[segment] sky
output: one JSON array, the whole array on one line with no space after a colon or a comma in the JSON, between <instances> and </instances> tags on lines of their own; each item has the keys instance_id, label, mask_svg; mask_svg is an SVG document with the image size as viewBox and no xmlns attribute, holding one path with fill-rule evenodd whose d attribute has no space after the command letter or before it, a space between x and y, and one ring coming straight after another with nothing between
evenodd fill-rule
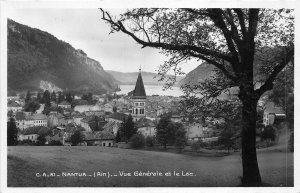
<instances>
[{"instance_id":1,"label":"sky","mask_svg":"<svg viewBox=\"0 0 300 193\"><path fill-rule=\"evenodd\" d=\"M123 72L133 72L138 71L140 65L143 71L155 72L162 63L169 58L159 53L159 50L152 48L143 48L127 35L121 32L108 35L110 31L110 26L101 19L101 11L97 9L51 8L19 8L17 9L10 9L7 13L8 18L25 25L45 31L70 44L76 49L82 49L89 57L99 61L105 70L113 70ZM197 67L201 63L193 61L185 63L181 65L183 72L187 73ZM123 12L125 10L115 9L109 9L110 13L113 15L117 15Z\"/></svg>"}]
</instances>

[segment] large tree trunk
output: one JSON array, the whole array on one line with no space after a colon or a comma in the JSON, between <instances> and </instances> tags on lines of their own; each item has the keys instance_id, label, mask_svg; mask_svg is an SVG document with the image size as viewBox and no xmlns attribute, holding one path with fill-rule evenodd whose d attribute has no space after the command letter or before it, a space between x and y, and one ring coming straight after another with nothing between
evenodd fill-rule
<instances>
[{"instance_id":1,"label":"large tree trunk","mask_svg":"<svg viewBox=\"0 0 300 193\"><path fill-rule=\"evenodd\" d=\"M260 186L261 182L261 178L258 166L256 150L256 126L257 112L257 108L256 110L258 100L257 98L253 99L253 95L248 95L248 97L244 97L241 99L243 104L242 115L242 155L243 175L242 182L243 186Z\"/></svg>"}]
</instances>

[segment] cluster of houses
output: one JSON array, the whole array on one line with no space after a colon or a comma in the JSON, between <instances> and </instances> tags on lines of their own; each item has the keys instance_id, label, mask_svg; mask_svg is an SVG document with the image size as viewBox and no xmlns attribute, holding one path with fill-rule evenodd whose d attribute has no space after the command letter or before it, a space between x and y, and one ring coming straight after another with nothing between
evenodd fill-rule
<instances>
[{"instance_id":1,"label":"cluster of houses","mask_svg":"<svg viewBox=\"0 0 300 193\"><path fill-rule=\"evenodd\" d=\"M60 112L51 109L48 115L43 114L44 104L34 113L23 111L24 100L14 97L8 97L9 102L7 110L11 112L16 122L16 126L19 128L18 139L19 141L29 140L35 142L38 140L38 136L42 135L46 136L46 143L53 141L59 141L64 145L70 145L70 138L74 131L80 129L85 136L85 140L81 144L90 145L97 145L110 147L114 145L117 132L120 127L122 122L127 119L129 114L131 114L138 132L146 136L155 136L157 120L161 114L172 111L172 109L178 102L179 98L163 97L158 96L147 98L142 78L141 71L138 76L136 84L132 96L125 96L108 102L102 97L97 97L98 102L92 105L83 100L72 108L70 103L64 101L58 104L51 104L54 106L59 107L64 111ZM171 118L172 122L182 122L186 130L186 136L188 140L208 139L215 136L213 127L213 123L200 121L184 121L184 116L173 114ZM276 117L286 117L281 108L275 106L274 103L266 103L264 111L264 116L263 121L265 125L273 124ZM94 127L97 127L96 132Z\"/></svg>"}]
</instances>

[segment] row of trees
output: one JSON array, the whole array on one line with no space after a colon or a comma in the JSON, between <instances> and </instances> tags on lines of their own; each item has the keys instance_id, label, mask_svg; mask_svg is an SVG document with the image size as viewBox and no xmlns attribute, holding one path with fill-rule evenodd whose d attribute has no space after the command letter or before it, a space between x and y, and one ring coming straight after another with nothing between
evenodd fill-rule
<instances>
[{"instance_id":1,"label":"row of trees","mask_svg":"<svg viewBox=\"0 0 300 193\"><path fill-rule=\"evenodd\" d=\"M163 114L161 117L159 122L156 128L156 137L159 143L162 144L166 150L167 144L174 144L181 150L185 146L186 142L186 135L185 137L186 132L182 124L180 123L173 123L171 120L171 115L169 114Z\"/></svg>"},{"instance_id":2,"label":"row of trees","mask_svg":"<svg viewBox=\"0 0 300 193\"><path fill-rule=\"evenodd\" d=\"M29 91L28 90L25 99L25 106L24 108L26 112L35 112L40 106L40 104L45 104L45 107L46 109L51 107L51 102L54 102L59 103L65 100L69 102L71 104L74 99L74 95L73 95L69 92L65 93L61 92L57 92L59 93L58 96L56 94L54 90L51 94L48 90L45 90L42 95L39 91L34 99L32 96L31 92Z\"/></svg>"},{"instance_id":3,"label":"row of trees","mask_svg":"<svg viewBox=\"0 0 300 193\"><path fill-rule=\"evenodd\" d=\"M155 140L151 138L147 138L147 142L151 147L151 143L152 145L154 141L156 141L166 148L167 144L174 144L181 150L182 150L186 143L186 135L185 137L186 132L183 127L184 126L180 123L173 123L171 120L171 115L169 114L163 114L156 128L156 133ZM126 142L130 141L134 144L145 144L146 142L146 138L142 135L138 133L137 134L137 129L134 124L133 119L131 115L129 115L129 117L125 120L123 122L117 133L116 138L116 142ZM140 146L138 145L133 145L136 146Z\"/></svg>"}]
</instances>

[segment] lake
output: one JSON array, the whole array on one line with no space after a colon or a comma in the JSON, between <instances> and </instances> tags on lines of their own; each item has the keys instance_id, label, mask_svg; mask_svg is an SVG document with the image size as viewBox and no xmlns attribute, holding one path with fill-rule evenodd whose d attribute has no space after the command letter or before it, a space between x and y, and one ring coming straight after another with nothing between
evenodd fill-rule
<instances>
[{"instance_id":1,"label":"lake","mask_svg":"<svg viewBox=\"0 0 300 193\"><path fill-rule=\"evenodd\" d=\"M146 95L154 95L167 96L171 96L178 97L182 95L183 95L183 93L180 89L180 87L173 87L169 89L165 90L163 90L163 86L155 85L144 85L146 93ZM119 85L121 90L122 91L117 92L117 94L127 94L131 91L134 90L135 86L136 85Z\"/></svg>"}]
</instances>

